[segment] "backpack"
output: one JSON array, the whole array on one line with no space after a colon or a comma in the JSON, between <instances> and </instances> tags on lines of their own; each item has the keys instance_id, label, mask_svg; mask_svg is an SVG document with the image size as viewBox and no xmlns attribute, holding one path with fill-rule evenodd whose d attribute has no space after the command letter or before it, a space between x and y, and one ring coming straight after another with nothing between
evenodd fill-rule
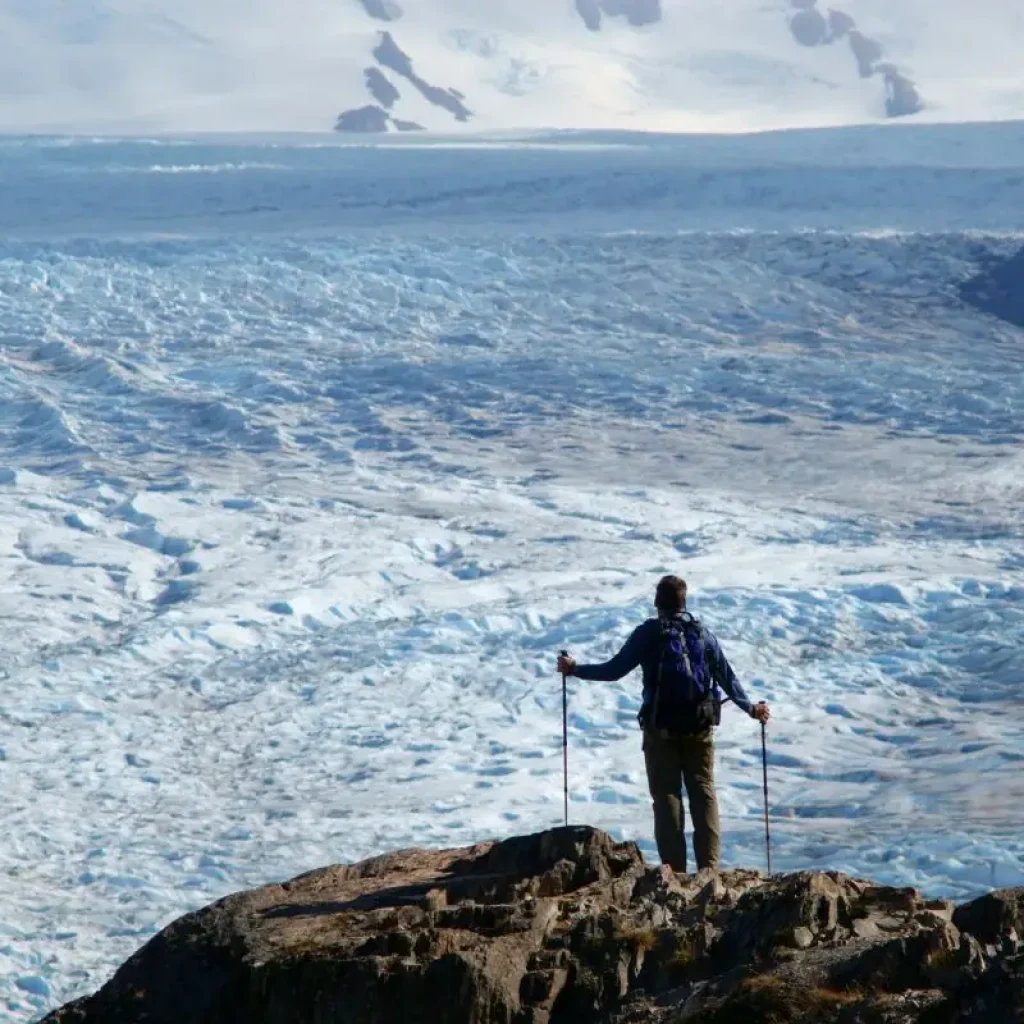
<instances>
[{"instance_id":1,"label":"backpack","mask_svg":"<svg viewBox=\"0 0 1024 1024\"><path fill-rule=\"evenodd\" d=\"M713 680L707 658L701 624L686 612L680 616L659 619L659 652L655 690L647 723L657 731L675 734L693 734L720 724L722 696Z\"/></svg>"}]
</instances>

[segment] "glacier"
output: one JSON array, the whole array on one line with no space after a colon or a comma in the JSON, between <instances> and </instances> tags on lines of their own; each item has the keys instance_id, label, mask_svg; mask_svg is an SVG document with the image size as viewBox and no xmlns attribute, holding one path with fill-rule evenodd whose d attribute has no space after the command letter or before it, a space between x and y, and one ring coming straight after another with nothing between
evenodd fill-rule
<instances>
[{"instance_id":1,"label":"glacier","mask_svg":"<svg viewBox=\"0 0 1024 1024\"><path fill-rule=\"evenodd\" d=\"M3 799L0 1021L23 1022L100 983L135 947L180 913L240 888L404 845L450 845L553 826L561 820L561 692L553 657L561 646L595 660L611 652L647 610L657 575L679 570L751 693L770 701L771 811L777 868L833 868L963 899L994 885L1024 884L1022 674L1024 639L1024 332L963 302L962 283L1024 246L1021 136L1016 125L898 126L727 136L557 132L348 143L332 134L227 138L11 136L0 139L0 782ZM638 680L570 686L570 814L655 852L637 731ZM727 711L717 750L727 864L763 864L759 738L754 724Z\"/></svg>"}]
</instances>

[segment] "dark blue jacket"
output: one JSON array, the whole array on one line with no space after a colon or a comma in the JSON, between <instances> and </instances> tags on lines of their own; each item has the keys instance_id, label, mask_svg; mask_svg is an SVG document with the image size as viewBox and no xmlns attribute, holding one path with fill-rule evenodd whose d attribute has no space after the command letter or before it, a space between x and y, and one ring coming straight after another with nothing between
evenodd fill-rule
<instances>
[{"instance_id":1,"label":"dark blue jacket","mask_svg":"<svg viewBox=\"0 0 1024 1024\"><path fill-rule=\"evenodd\" d=\"M600 664L577 665L574 674L581 679L599 681L616 681L639 667L643 668L643 707L647 708L653 698L661 652L660 626L657 618L646 621L634 631L620 651L610 660ZM700 631L705 647L707 662L714 681L741 710L751 715L753 706L736 677L713 634L701 624Z\"/></svg>"}]
</instances>

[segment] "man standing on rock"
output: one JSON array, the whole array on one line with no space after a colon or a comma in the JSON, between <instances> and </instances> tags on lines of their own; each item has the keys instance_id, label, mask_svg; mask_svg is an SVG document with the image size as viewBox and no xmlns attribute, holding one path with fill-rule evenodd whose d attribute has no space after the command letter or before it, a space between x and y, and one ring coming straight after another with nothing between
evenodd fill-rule
<instances>
[{"instance_id":1,"label":"man standing on rock","mask_svg":"<svg viewBox=\"0 0 1024 1024\"><path fill-rule=\"evenodd\" d=\"M603 664L579 665L568 654L558 657L559 673L593 681L617 681L639 666L643 673L643 697L639 720L643 730L643 747L655 822L655 835L660 858L676 872L686 872L687 864L682 789L685 785L693 827L693 843L698 869L718 869L720 858L719 810L714 783L713 727L720 723L721 689L745 713L765 724L771 715L766 703L751 704L712 633L686 611L687 584L677 576L666 576L658 582L655 597L656 618L647 620L635 630L617 655Z\"/></svg>"}]
</instances>

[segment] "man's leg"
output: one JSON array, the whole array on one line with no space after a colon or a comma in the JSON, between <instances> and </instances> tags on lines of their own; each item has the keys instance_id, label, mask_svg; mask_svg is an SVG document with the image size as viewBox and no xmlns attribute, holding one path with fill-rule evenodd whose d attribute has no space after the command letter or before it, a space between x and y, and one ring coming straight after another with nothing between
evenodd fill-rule
<instances>
[{"instance_id":1,"label":"man's leg","mask_svg":"<svg viewBox=\"0 0 1024 1024\"><path fill-rule=\"evenodd\" d=\"M720 858L720 832L718 804L714 781L714 746L713 733L710 729L703 733L683 737L680 744L683 777L687 793L694 835L693 840L698 870L705 868L718 869Z\"/></svg>"},{"instance_id":2,"label":"man's leg","mask_svg":"<svg viewBox=\"0 0 1024 1024\"><path fill-rule=\"evenodd\" d=\"M682 765L677 741L662 738L651 732L645 732L643 745L650 793L653 804L656 840L659 854L663 862L676 871L685 873L687 865L682 800Z\"/></svg>"}]
</instances>

